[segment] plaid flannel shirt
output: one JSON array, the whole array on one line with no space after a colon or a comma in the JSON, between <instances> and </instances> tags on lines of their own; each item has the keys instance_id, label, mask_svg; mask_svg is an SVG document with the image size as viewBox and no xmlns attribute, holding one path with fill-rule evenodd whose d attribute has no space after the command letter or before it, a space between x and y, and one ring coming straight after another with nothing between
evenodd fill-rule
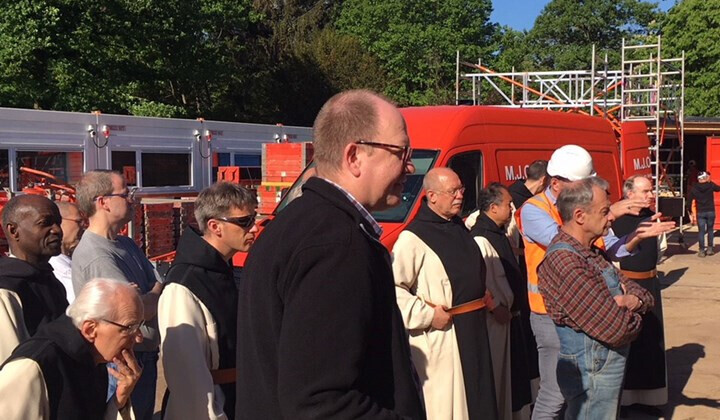
<instances>
[{"instance_id":1,"label":"plaid flannel shirt","mask_svg":"<svg viewBox=\"0 0 720 420\"><path fill-rule=\"evenodd\" d=\"M599 249L585 247L561 229L551 243L564 242L576 249L580 254L565 250L559 250L546 256L538 269L538 286L543 297L549 315L556 324L570 327L612 347L619 347L632 341L641 330L641 315L618 305L612 296L601 274L601 270L611 267L618 271L615 267L605 259ZM643 302L640 312L644 312L655 304L652 295L636 283L618 272L620 282L624 285L627 294L635 295Z\"/></svg>"}]
</instances>

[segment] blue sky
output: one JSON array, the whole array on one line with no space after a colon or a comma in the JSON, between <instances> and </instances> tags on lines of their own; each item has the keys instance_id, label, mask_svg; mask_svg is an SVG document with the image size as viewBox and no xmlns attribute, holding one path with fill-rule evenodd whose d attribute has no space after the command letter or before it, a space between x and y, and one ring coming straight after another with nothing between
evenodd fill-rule
<instances>
[{"instance_id":1,"label":"blue sky","mask_svg":"<svg viewBox=\"0 0 720 420\"><path fill-rule=\"evenodd\" d=\"M536 18L549 0L492 0L494 10L491 16L491 21L496 22L502 25L508 25L517 30L527 30L531 29ZM658 2L662 10L668 10L675 2L675 0L659 0Z\"/></svg>"}]
</instances>

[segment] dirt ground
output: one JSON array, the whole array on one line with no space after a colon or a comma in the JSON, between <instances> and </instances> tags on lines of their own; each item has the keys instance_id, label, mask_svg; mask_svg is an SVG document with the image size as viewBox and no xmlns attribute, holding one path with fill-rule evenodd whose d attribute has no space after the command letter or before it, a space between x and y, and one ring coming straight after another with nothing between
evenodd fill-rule
<instances>
[{"instance_id":1,"label":"dirt ground","mask_svg":"<svg viewBox=\"0 0 720 420\"><path fill-rule=\"evenodd\" d=\"M662 288L669 390L669 400L667 406L661 407L664 417L652 416L631 407L623 418L646 420L659 418L685 420L720 419L720 244L720 239L715 239L717 255L701 258L697 257L697 228L690 228L684 235L685 245L679 244L677 232L669 237L668 250L663 261L658 267ZM159 372L157 407L158 412L165 386L160 365ZM154 417L159 419L159 414Z\"/></svg>"}]
</instances>

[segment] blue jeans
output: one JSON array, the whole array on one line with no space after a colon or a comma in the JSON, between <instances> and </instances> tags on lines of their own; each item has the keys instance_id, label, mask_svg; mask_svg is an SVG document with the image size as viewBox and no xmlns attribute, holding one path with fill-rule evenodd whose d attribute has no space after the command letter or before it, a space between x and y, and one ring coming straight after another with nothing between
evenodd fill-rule
<instances>
[{"instance_id":1,"label":"blue jeans","mask_svg":"<svg viewBox=\"0 0 720 420\"><path fill-rule=\"evenodd\" d=\"M133 410L136 420L150 420L154 414L157 377L157 364L159 357L159 351L136 351L135 354L137 361L143 370L142 374L131 395L131 401ZM109 379L107 401L114 395L117 387L117 379L108 373ZM115 364L109 363L108 366L115 368Z\"/></svg>"},{"instance_id":2,"label":"blue jeans","mask_svg":"<svg viewBox=\"0 0 720 420\"><path fill-rule=\"evenodd\" d=\"M558 385L556 370L560 345L554 322L549 316L535 313L531 313L530 317L531 327L537 343L539 369L540 377L540 385L532 415L532 420L556 419L560 415L564 402L564 398Z\"/></svg>"},{"instance_id":3,"label":"blue jeans","mask_svg":"<svg viewBox=\"0 0 720 420\"><path fill-rule=\"evenodd\" d=\"M568 405L565 415L565 419L582 420L612 420L617 419L629 345L624 346L618 349L612 349L584 334L565 326L556 326L561 345L557 367L557 375L560 389Z\"/></svg>"},{"instance_id":4,"label":"blue jeans","mask_svg":"<svg viewBox=\"0 0 720 420\"><path fill-rule=\"evenodd\" d=\"M699 212L697 215L697 219L699 230L698 236L699 244L699 249L703 252L706 248L705 237L707 234L707 245L711 250L713 247L714 232L715 216L715 212Z\"/></svg>"}]
</instances>

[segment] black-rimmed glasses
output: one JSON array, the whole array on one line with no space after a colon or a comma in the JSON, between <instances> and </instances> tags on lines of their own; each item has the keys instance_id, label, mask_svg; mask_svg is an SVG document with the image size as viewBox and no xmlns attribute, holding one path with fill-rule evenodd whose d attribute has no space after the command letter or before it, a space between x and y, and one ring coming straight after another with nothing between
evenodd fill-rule
<instances>
[{"instance_id":1,"label":"black-rimmed glasses","mask_svg":"<svg viewBox=\"0 0 720 420\"><path fill-rule=\"evenodd\" d=\"M233 224L242 228L246 229L250 229L255 223L257 214L253 212L253 214L247 216L235 217L216 217L215 219Z\"/></svg>"},{"instance_id":2,"label":"black-rimmed glasses","mask_svg":"<svg viewBox=\"0 0 720 420\"><path fill-rule=\"evenodd\" d=\"M132 335L137 333L144 324L144 320L136 324L126 325L109 320L105 319L101 319L101 321L114 325L120 328L122 332L128 335Z\"/></svg>"},{"instance_id":3,"label":"black-rimmed glasses","mask_svg":"<svg viewBox=\"0 0 720 420\"><path fill-rule=\"evenodd\" d=\"M355 142L355 144L361 145L365 145L375 147L381 147L396 151L401 153L401 158L403 162L407 162L412 154L412 149L409 145L401 146L392 144L370 141L362 140L362 139Z\"/></svg>"},{"instance_id":4,"label":"black-rimmed glasses","mask_svg":"<svg viewBox=\"0 0 720 420\"><path fill-rule=\"evenodd\" d=\"M138 189L134 187L129 189L128 190L128 191L124 193L115 193L105 194L94 197L93 201L99 199L97 198L106 197L120 197L128 201L134 201L137 190Z\"/></svg>"}]
</instances>

